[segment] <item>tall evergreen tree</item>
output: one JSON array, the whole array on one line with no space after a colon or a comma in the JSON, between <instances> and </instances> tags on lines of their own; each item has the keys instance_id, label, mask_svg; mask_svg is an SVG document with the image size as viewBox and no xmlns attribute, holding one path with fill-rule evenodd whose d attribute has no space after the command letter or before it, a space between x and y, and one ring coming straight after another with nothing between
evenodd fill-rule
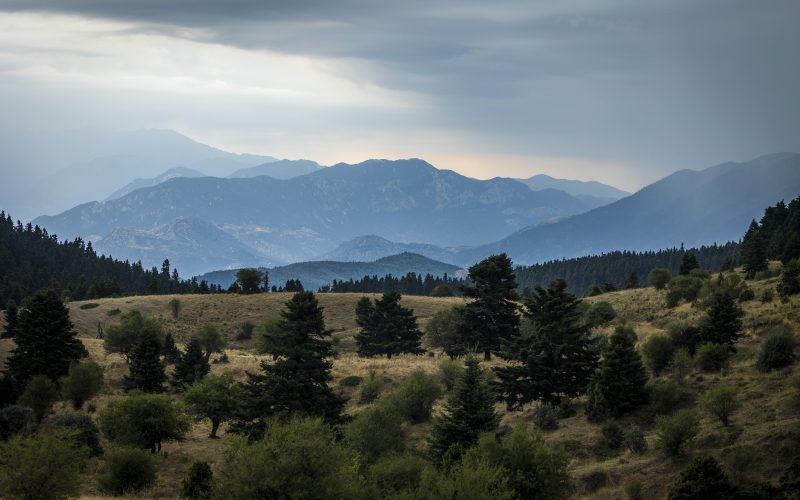
<instances>
[{"instance_id":1,"label":"tall evergreen tree","mask_svg":"<svg viewBox=\"0 0 800 500\"><path fill-rule=\"evenodd\" d=\"M39 374L44 375L54 381L67 374L72 363L88 354L82 343L78 340L72 323L69 318L69 312L55 290L44 290L31 297L20 313L14 332L15 347L8 362L8 373L21 388L32 377Z\"/></svg>"},{"instance_id":2,"label":"tall evergreen tree","mask_svg":"<svg viewBox=\"0 0 800 500\"><path fill-rule=\"evenodd\" d=\"M13 299L9 299L6 304L5 311L5 318L6 324L3 332L0 332L0 338L13 338L18 320L18 307L16 303Z\"/></svg>"},{"instance_id":3,"label":"tall evergreen tree","mask_svg":"<svg viewBox=\"0 0 800 500\"><path fill-rule=\"evenodd\" d=\"M616 417L634 409L645 402L647 398L645 387L647 376L640 356L635 348L636 334L632 328L621 324L610 337L608 343L603 350L599 366L590 383L588 392L589 396L586 405L586 413L590 420L601 421L608 417Z\"/></svg>"},{"instance_id":4,"label":"tall evergreen tree","mask_svg":"<svg viewBox=\"0 0 800 500\"><path fill-rule=\"evenodd\" d=\"M511 260L504 253L491 256L469 268L469 279L472 285L463 287L463 296L475 298L465 306L462 329L459 335L459 341L464 351L476 350L484 353L484 360L490 360L491 354L499 351L503 342L511 340L518 336L520 320L517 311L517 284Z\"/></svg>"},{"instance_id":5,"label":"tall evergreen tree","mask_svg":"<svg viewBox=\"0 0 800 500\"><path fill-rule=\"evenodd\" d=\"M145 330L134 347L130 355L129 370L129 375L125 377L125 383L128 389L136 389L146 392L162 392L164 389L163 385L166 380L164 369L161 359L162 344L159 338L153 331Z\"/></svg>"},{"instance_id":6,"label":"tall evergreen tree","mask_svg":"<svg viewBox=\"0 0 800 500\"><path fill-rule=\"evenodd\" d=\"M171 363L175 363L180 357L180 352L177 347L175 343L174 339L171 333L167 333L164 338L163 345L162 353L166 362Z\"/></svg>"},{"instance_id":7,"label":"tall evergreen tree","mask_svg":"<svg viewBox=\"0 0 800 500\"><path fill-rule=\"evenodd\" d=\"M411 310L400 305L401 294L395 292L386 292L381 298L374 301L374 305L370 303L366 304L360 300L356 308L357 323L361 326L361 330L355 338L359 356L369 357L384 355L390 360L393 355L405 353L418 354L424 352L421 346L420 341L422 334L418 327L416 318Z\"/></svg>"},{"instance_id":8,"label":"tall evergreen tree","mask_svg":"<svg viewBox=\"0 0 800 500\"><path fill-rule=\"evenodd\" d=\"M625 283L625 289L635 289L641 287L640 283L639 278L636 272L632 271L628 277Z\"/></svg>"},{"instance_id":9,"label":"tall evergreen tree","mask_svg":"<svg viewBox=\"0 0 800 500\"><path fill-rule=\"evenodd\" d=\"M753 220L743 238L741 246L741 261L748 278L753 278L757 272L767 270L767 244L762 234L759 226L757 222Z\"/></svg>"},{"instance_id":10,"label":"tall evergreen tree","mask_svg":"<svg viewBox=\"0 0 800 500\"><path fill-rule=\"evenodd\" d=\"M184 353L181 354L176 362L171 382L173 386L183 389L203 379L210 371L210 365L200 343L196 337L192 337L189 342Z\"/></svg>"},{"instance_id":11,"label":"tall evergreen tree","mask_svg":"<svg viewBox=\"0 0 800 500\"><path fill-rule=\"evenodd\" d=\"M711 296L702 325L700 343L708 342L728 345L733 349L734 345L742 333L742 318L744 313L737 303L731 290L724 288L717 291Z\"/></svg>"},{"instance_id":12,"label":"tall evergreen tree","mask_svg":"<svg viewBox=\"0 0 800 500\"><path fill-rule=\"evenodd\" d=\"M693 252L684 252L679 270L679 275L688 275L694 270L699 268L697 258Z\"/></svg>"},{"instance_id":13,"label":"tall evergreen tree","mask_svg":"<svg viewBox=\"0 0 800 500\"><path fill-rule=\"evenodd\" d=\"M565 280L556 280L546 289L537 286L530 298L525 301L524 315L530 322L530 330L512 341L506 343L499 356L512 363L507 366L494 368L498 376L501 396L511 410L532 401L539 400L558 405L562 397L574 397L584 393L589 379L597 366L598 348L589 336L589 330L583 319L578 298L565 290L567 286Z\"/></svg>"},{"instance_id":14,"label":"tall evergreen tree","mask_svg":"<svg viewBox=\"0 0 800 500\"><path fill-rule=\"evenodd\" d=\"M434 420L430 441L430 452L438 463L448 456L448 450L456 446L451 453L457 454L466 450L476 443L482 433L495 431L499 422L499 417L495 412L493 394L477 359L470 355L465 361L465 369L458 377L445 405L443 413Z\"/></svg>"},{"instance_id":15,"label":"tall evergreen tree","mask_svg":"<svg viewBox=\"0 0 800 500\"><path fill-rule=\"evenodd\" d=\"M247 373L241 413L232 426L232 430L257 436L262 434L270 417L297 414L322 417L329 423L340 422L344 401L329 387L331 364L328 359L332 354L331 344L327 339L330 335L324 324L323 309L312 292L298 292L287 302L279 320L278 327L288 333L281 341L268 345L276 359L275 363L261 362L261 373Z\"/></svg>"}]
</instances>

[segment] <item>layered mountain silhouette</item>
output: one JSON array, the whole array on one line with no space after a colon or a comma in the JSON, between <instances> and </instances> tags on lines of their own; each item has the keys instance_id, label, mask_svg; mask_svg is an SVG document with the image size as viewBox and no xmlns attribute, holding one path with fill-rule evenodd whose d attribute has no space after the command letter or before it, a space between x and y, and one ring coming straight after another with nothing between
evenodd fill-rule
<instances>
[{"instance_id":1,"label":"layered mountain silhouette","mask_svg":"<svg viewBox=\"0 0 800 500\"><path fill-rule=\"evenodd\" d=\"M540 174L524 179L517 179L521 182L527 185L534 190L551 189L555 189L563 191L585 201L593 208L599 207L630 195L631 193L624 191L612 186L595 181L585 181L562 179L555 178L544 174Z\"/></svg>"},{"instance_id":2,"label":"layered mountain silhouette","mask_svg":"<svg viewBox=\"0 0 800 500\"><path fill-rule=\"evenodd\" d=\"M240 169L227 176L230 178L248 178L265 175L277 179L288 179L302 175L312 173L324 168L316 162L308 160L294 160L282 159L247 168Z\"/></svg>"}]
</instances>

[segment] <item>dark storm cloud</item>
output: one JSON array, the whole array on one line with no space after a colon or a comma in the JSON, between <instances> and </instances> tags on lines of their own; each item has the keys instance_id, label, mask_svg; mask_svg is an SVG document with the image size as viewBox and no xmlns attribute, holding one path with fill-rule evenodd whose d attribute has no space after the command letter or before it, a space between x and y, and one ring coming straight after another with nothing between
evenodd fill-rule
<instances>
[{"instance_id":1,"label":"dark storm cloud","mask_svg":"<svg viewBox=\"0 0 800 500\"><path fill-rule=\"evenodd\" d=\"M135 23L135 29L254 50L264 50L339 61L352 71L350 78L392 89L416 93L427 99L433 112L425 117L444 129L457 129L491 139L492 146L514 153L584 157L654 166L659 174L682 166L699 166L727 159L741 159L779 149L800 149L800 30L797 26L800 4L796 0L756 1L728 0L511 2L420 1L382 2L364 0L326 1L141 1L0 0L0 9L67 13L92 18L105 18Z\"/></svg>"}]
</instances>

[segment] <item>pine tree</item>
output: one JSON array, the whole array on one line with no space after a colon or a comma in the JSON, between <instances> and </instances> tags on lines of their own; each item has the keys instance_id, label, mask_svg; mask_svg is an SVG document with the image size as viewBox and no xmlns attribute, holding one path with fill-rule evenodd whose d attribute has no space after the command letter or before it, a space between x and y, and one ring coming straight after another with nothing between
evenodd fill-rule
<instances>
[{"instance_id":1,"label":"pine tree","mask_svg":"<svg viewBox=\"0 0 800 500\"><path fill-rule=\"evenodd\" d=\"M753 220L743 238L741 245L741 261L748 278L753 278L757 272L767 270L767 264L766 243L759 226L757 222Z\"/></svg>"},{"instance_id":2,"label":"pine tree","mask_svg":"<svg viewBox=\"0 0 800 500\"><path fill-rule=\"evenodd\" d=\"M453 453L464 451L476 443L482 433L495 431L499 422L499 418L495 411L493 394L477 359L471 355L465 361L465 369L458 377L445 405L443 413L434 420L430 441L430 451L437 462L441 462L448 455L448 450L455 446Z\"/></svg>"},{"instance_id":3,"label":"pine tree","mask_svg":"<svg viewBox=\"0 0 800 500\"><path fill-rule=\"evenodd\" d=\"M15 331L18 320L18 307L16 303L13 299L9 299L5 308L5 318L6 324L3 332L0 332L0 338L13 338L15 334Z\"/></svg>"},{"instance_id":4,"label":"pine tree","mask_svg":"<svg viewBox=\"0 0 800 500\"><path fill-rule=\"evenodd\" d=\"M42 374L54 381L67 374L71 364L88 354L82 343L76 337L73 325L69 318L69 312L56 292L52 290L45 290L39 292L28 300L26 307L21 310L14 332L15 347L8 362L8 373L21 388L34 375Z\"/></svg>"},{"instance_id":5,"label":"pine tree","mask_svg":"<svg viewBox=\"0 0 800 500\"><path fill-rule=\"evenodd\" d=\"M466 305L463 325L458 340L463 352L475 350L484 352L484 359L489 360L493 352L498 352L503 342L512 340L519 335L520 320L517 311L517 284L511 260L503 253L483 260L469 268L469 279L473 286L463 286L463 295L475 299Z\"/></svg>"},{"instance_id":6,"label":"pine tree","mask_svg":"<svg viewBox=\"0 0 800 500\"><path fill-rule=\"evenodd\" d=\"M603 350L599 366L590 383L589 395L586 405L586 413L590 420L601 421L609 416L616 417L632 410L646 401L647 397L645 390L647 376L640 356L635 347L636 335L633 329L627 326L620 325L610 337L608 343Z\"/></svg>"},{"instance_id":7,"label":"pine tree","mask_svg":"<svg viewBox=\"0 0 800 500\"><path fill-rule=\"evenodd\" d=\"M201 346L200 343L196 337L192 337L187 345L185 352L181 354L175 364L175 368L172 377L171 384L178 388L185 388L203 379L210 371L210 366Z\"/></svg>"},{"instance_id":8,"label":"pine tree","mask_svg":"<svg viewBox=\"0 0 800 500\"><path fill-rule=\"evenodd\" d=\"M732 292L728 289L722 289L717 291L711 296L701 330L701 338L699 343L712 343L729 345L732 350L736 342L742 333L742 319L744 312L738 305Z\"/></svg>"},{"instance_id":9,"label":"pine tree","mask_svg":"<svg viewBox=\"0 0 800 500\"><path fill-rule=\"evenodd\" d=\"M683 255L681 264L679 270L679 275L688 275L694 270L700 268L696 257L694 253L690 252L685 252Z\"/></svg>"},{"instance_id":10,"label":"pine tree","mask_svg":"<svg viewBox=\"0 0 800 500\"><path fill-rule=\"evenodd\" d=\"M257 436L263 433L268 419L274 416L286 416L296 414L322 417L329 423L339 423L344 402L328 385L331 379L331 363L327 360L332 354L331 344L327 339L330 335L324 324L323 309L312 292L297 292L286 304L279 321L278 327L288 333L282 341L270 346L276 359L274 363L261 362L261 373L248 373L245 385L241 416L232 424L232 430Z\"/></svg>"},{"instance_id":11,"label":"pine tree","mask_svg":"<svg viewBox=\"0 0 800 500\"><path fill-rule=\"evenodd\" d=\"M164 338L163 348L162 353L166 362L171 363L175 363L180 357L180 352L177 347L174 340L172 334L167 333Z\"/></svg>"},{"instance_id":12,"label":"pine tree","mask_svg":"<svg viewBox=\"0 0 800 500\"><path fill-rule=\"evenodd\" d=\"M164 390L163 384L166 380L164 369L161 359L162 345L157 335L151 331L145 329L131 353L129 367L129 375L125 377L125 383L128 389L138 389L144 392L160 392Z\"/></svg>"},{"instance_id":13,"label":"pine tree","mask_svg":"<svg viewBox=\"0 0 800 500\"><path fill-rule=\"evenodd\" d=\"M525 301L523 313L530 322L531 331L506 344L500 354L503 359L513 362L508 366L496 368L501 395L510 409L517 408L536 399L558 406L562 397L573 397L583 394L586 390L589 378L596 368L598 354L596 344L590 339L588 328L583 320L579 299L565 290L567 286L565 280L556 280L546 289L537 286L531 297Z\"/></svg>"},{"instance_id":14,"label":"pine tree","mask_svg":"<svg viewBox=\"0 0 800 500\"><path fill-rule=\"evenodd\" d=\"M625 289L635 289L640 287L640 283L639 278L635 271L631 272L625 283Z\"/></svg>"},{"instance_id":15,"label":"pine tree","mask_svg":"<svg viewBox=\"0 0 800 500\"><path fill-rule=\"evenodd\" d=\"M404 353L418 354L424 352L420 344L422 334L417 325L417 320L412 310L401 306L399 302L402 296L396 292L388 292L383 294L382 298L374 301L374 305L368 302L364 303L362 298L357 305L356 309L357 323L362 327L356 338L359 356L367 357L385 355L390 359L393 355Z\"/></svg>"}]
</instances>

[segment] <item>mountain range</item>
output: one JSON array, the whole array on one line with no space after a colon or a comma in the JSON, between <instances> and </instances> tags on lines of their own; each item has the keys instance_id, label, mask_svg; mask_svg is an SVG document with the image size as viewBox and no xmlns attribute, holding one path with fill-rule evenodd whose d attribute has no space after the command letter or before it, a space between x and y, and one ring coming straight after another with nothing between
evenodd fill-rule
<instances>
[{"instance_id":1,"label":"mountain range","mask_svg":"<svg viewBox=\"0 0 800 500\"><path fill-rule=\"evenodd\" d=\"M555 178L544 174L540 174L524 179L517 179L528 186L533 190L554 189L563 191L585 201L594 208L605 205L612 202L630 195L631 193L624 191L612 186L595 181L585 181L562 179Z\"/></svg>"},{"instance_id":2,"label":"mountain range","mask_svg":"<svg viewBox=\"0 0 800 500\"><path fill-rule=\"evenodd\" d=\"M386 275L402 276L412 271L422 276L429 274L433 276L441 276L445 274L456 277L465 277L465 272L457 266L433 260L418 254L406 252L367 262L312 261L297 263L267 269L270 283L281 287L290 279L299 279L306 290L316 290L334 280L345 281L351 279L359 279L365 276L377 276L382 277ZM235 280L236 269L206 273L197 278L227 289Z\"/></svg>"}]
</instances>

